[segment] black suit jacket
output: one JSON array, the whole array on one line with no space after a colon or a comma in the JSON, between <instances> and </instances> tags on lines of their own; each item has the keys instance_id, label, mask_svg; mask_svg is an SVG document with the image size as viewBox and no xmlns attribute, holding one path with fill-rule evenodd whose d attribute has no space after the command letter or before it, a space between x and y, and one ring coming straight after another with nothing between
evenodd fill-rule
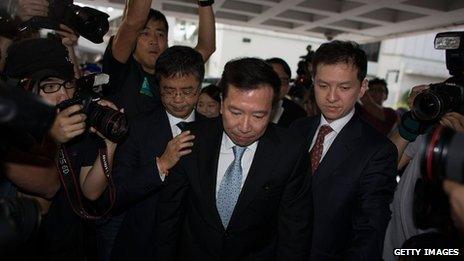
<instances>
[{"instance_id":1,"label":"black suit jacket","mask_svg":"<svg viewBox=\"0 0 464 261\"><path fill-rule=\"evenodd\" d=\"M288 127L296 120L300 118L306 117L307 115L306 111L297 104L291 100L287 98L284 98L283 101L282 105L283 109L284 109L282 114L277 123L277 125L284 127Z\"/></svg>"},{"instance_id":2,"label":"black suit jacket","mask_svg":"<svg viewBox=\"0 0 464 261\"><path fill-rule=\"evenodd\" d=\"M306 173L309 163L301 140L289 134L289 130L277 128L271 123L259 141L251 167L227 229L223 228L216 206L216 189L217 169L223 131L222 124L219 118L217 121L192 124L191 130L197 138L192 153L182 158L166 180L166 186L161 192L158 210L158 260L219 260L223 261L234 260L307 260L309 256L309 246L311 227L312 205L310 189L310 178Z\"/></svg>"},{"instance_id":3,"label":"black suit jacket","mask_svg":"<svg viewBox=\"0 0 464 261\"><path fill-rule=\"evenodd\" d=\"M391 216L389 205L392 199L396 183L395 179L396 173L397 152L395 146L385 137L359 118L356 112L353 117L345 126L337 136L324 157L313 176L312 186L314 205L314 228L311 252L312 260L380 260L386 228ZM291 127L306 137L307 152L321 119L318 115L317 117L297 120Z\"/></svg>"},{"instance_id":4,"label":"black suit jacket","mask_svg":"<svg viewBox=\"0 0 464 261\"><path fill-rule=\"evenodd\" d=\"M131 124L130 133L127 139L118 149L114 162L113 175L117 189L117 195L114 213L126 212L114 244L112 252L112 260L153 260L153 246L156 245L155 236L156 205L158 198L158 193L163 183L160 178L155 160L156 156L162 155L168 143L173 137L169 121L164 108L160 108L155 111L138 116ZM200 115L196 114L196 120L206 120Z\"/></svg>"}]
</instances>

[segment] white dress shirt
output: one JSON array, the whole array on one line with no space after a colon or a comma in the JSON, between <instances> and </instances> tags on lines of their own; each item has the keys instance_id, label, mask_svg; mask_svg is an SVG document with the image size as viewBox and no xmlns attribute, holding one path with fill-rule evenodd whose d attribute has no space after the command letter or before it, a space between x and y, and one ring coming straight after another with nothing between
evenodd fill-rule
<instances>
[{"instance_id":1,"label":"white dress shirt","mask_svg":"<svg viewBox=\"0 0 464 261\"><path fill-rule=\"evenodd\" d=\"M195 111L193 110L189 116L186 119L178 118L172 115L166 111L171 129L173 137L175 137L181 133L182 132L178 126L175 125L179 123L180 122L191 122L195 121Z\"/></svg>"},{"instance_id":2,"label":"white dress shirt","mask_svg":"<svg viewBox=\"0 0 464 261\"><path fill-rule=\"evenodd\" d=\"M195 119L195 111L193 110L189 116L186 119L178 118L172 115L166 111L166 115L167 114L170 126L173 137L175 137L181 133L182 131L176 124L183 121L184 122L193 122ZM157 166L159 175L162 181L166 180L165 179L165 176L161 171L159 168L158 164ZM155 162L156 164L156 160L155 158Z\"/></svg>"},{"instance_id":3,"label":"white dress shirt","mask_svg":"<svg viewBox=\"0 0 464 261\"><path fill-rule=\"evenodd\" d=\"M234 160L235 157L232 149L235 145L224 131L222 138L219 158L218 163L217 177L216 184L216 196L223 178L227 169ZM241 161L242 173L242 182L241 187L242 189L248 175L257 147L258 141L255 142L248 146L245 151Z\"/></svg>"},{"instance_id":4,"label":"white dress shirt","mask_svg":"<svg viewBox=\"0 0 464 261\"><path fill-rule=\"evenodd\" d=\"M332 144L335 139L340 132L353 116L355 111L354 107L347 115L330 123L328 123L324 116L321 113L321 121L316 131L311 144L309 151L310 152L315 143L321 126L324 125L329 125L332 129L333 131L326 135L324 139L322 155L320 160L322 161L323 158Z\"/></svg>"}]
</instances>

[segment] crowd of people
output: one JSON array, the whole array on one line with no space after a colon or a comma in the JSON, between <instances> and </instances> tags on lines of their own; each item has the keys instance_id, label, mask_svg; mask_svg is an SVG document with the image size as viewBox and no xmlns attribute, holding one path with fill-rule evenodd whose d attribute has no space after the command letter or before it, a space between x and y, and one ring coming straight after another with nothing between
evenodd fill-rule
<instances>
[{"instance_id":1,"label":"crowd of people","mask_svg":"<svg viewBox=\"0 0 464 261\"><path fill-rule=\"evenodd\" d=\"M3 169L0 176L0 197L32 197L40 207L41 221L38 232L17 248L2 254L11 260L325 260L397 260L393 250L406 245L421 246L421 235L433 233L451 248L462 248L462 243L454 237L462 229L464 198L461 184L446 181L442 193L451 197L451 213L441 229L426 229L416 224L413 215L414 190L420 177L420 144L433 125L441 125L464 133L464 116L459 112L448 112L437 122L421 123L407 112L400 117L394 110L382 106L388 95L387 82L378 78L367 80L367 56L357 43L336 40L322 44L310 57L307 70L312 83L304 91L304 103L290 95L292 73L289 65L278 56L264 59L247 57L227 61L219 83L202 87L205 74L205 63L216 50L214 1L199 1L198 10L199 23L197 44L194 48L183 46L168 46L168 23L163 13L152 8L152 0L127 0L122 20L115 35L111 37L104 54L102 72L109 75L109 82L101 88L101 98L96 105L124 114L129 124L128 132L122 141L111 139L101 129L91 125L83 103L64 105L74 99L78 90L77 80L85 75L74 52L79 35L64 24L52 35L42 38L34 31L14 38L8 35L0 36L1 58L0 69L4 82L17 81L17 87L41 97L44 102L57 108L55 117L47 133L27 149L12 144L2 159ZM16 18L25 21L36 16L47 16L48 0L22 0ZM71 193L63 171L57 161L62 156L67 159L79 193L77 199ZM409 100L411 106L415 97L429 87L424 85L412 88ZM398 185L397 176L400 168L404 170ZM2 134L14 137L15 133L2 130ZM452 226L456 233L446 234Z\"/></svg>"}]
</instances>

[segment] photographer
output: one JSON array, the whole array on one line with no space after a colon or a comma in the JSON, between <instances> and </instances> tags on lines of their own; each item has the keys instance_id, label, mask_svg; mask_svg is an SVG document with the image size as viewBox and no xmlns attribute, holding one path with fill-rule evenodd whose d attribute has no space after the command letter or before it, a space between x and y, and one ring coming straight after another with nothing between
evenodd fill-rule
<instances>
[{"instance_id":1,"label":"photographer","mask_svg":"<svg viewBox=\"0 0 464 261\"><path fill-rule=\"evenodd\" d=\"M3 70L5 63L6 55L8 47L15 41L25 38L37 37L38 35L37 29L33 27L26 27L27 30L20 32L19 28L11 28L20 26L23 22L27 22L34 17L47 17L49 13L49 0L8 0L0 7L6 16L11 16L12 20L10 24L0 24L0 25L4 30L0 31L0 75ZM77 44L78 36L71 28L63 24L59 24L59 28L55 31L57 36L62 39L62 44L67 48L70 59L74 66L74 73L76 78L82 77L82 73L80 69L78 60L75 54L74 48Z\"/></svg>"},{"instance_id":2,"label":"photographer","mask_svg":"<svg viewBox=\"0 0 464 261\"><path fill-rule=\"evenodd\" d=\"M47 136L42 141L38 141L35 147L29 151L18 149L11 149L5 161L7 178L23 192L48 199L52 202L41 200L45 216L42 223L41 234L36 245L37 251L43 253L44 258L48 260L85 260L84 242L88 239L87 231L91 233L89 223L84 223L73 211L66 199L64 190L60 188L60 181L55 159L59 146L66 144L68 154L71 160L72 172L80 173L83 192L95 190L95 186L99 186L94 177L104 177L98 158L97 148L99 144L82 134L86 132L86 115L81 112L83 105L73 105L67 108L59 110ZM73 66L69 61L68 53L65 47L55 38L49 39L31 39L15 42L8 50L5 72L9 80L20 80L20 86L26 90L38 94L43 100L52 105L56 105L73 97L76 87ZM116 145L105 138L110 166L112 158ZM101 100L100 104L106 106L115 106ZM94 179L93 184L86 184L88 179ZM38 254L32 251L28 253L34 257ZM80 166L93 166L84 169Z\"/></svg>"},{"instance_id":3,"label":"photographer","mask_svg":"<svg viewBox=\"0 0 464 261\"><path fill-rule=\"evenodd\" d=\"M460 132L464 131L464 115L455 111L446 113L436 122L422 122L414 119L410 110L403 115L401 122L397 131L391 134L390 138L396 146L398 151L399 159L397 168L400 169L407 165L398 185L391 207L392 211L392 218L387 229L387 233L385 239L383 256L384 260L397 260L393 255L393 249L401 247L406 240L416 235L433 231L435 229L420 229L415 222L413 211L414 201L414 191L416 186L416 182L421 176L421 163L420 144L423 143L424 134L431 130L434 124L438 123L455 131ZM419 94L430 88L426 84L412 88L408 101L408 105L412 110L414 101Z\"/></svg>"},{"instance_id":4,"label":"photographer","mask_svg":"<svg viewBox=\"0 0 464 261\"><path fill-rule=\"evenodd\" d=\"M127 115L130 119L142 112L146 112L161 104L159 89L154 79L155 69L155 63L160 54L168 47L168 24L165 16L160 12L150 8L152 0L127 0L123 19L115 36L111 38L103 58L103 71L110 76L110 83L104 90L105 94L113 98L117 105L124 108ZM199 26L198 31L198 42L195 48L202 56L205 63L215 50L215 21L212 7L213 1L203 1L198 1Z\"/></svg>"}]
</instances>

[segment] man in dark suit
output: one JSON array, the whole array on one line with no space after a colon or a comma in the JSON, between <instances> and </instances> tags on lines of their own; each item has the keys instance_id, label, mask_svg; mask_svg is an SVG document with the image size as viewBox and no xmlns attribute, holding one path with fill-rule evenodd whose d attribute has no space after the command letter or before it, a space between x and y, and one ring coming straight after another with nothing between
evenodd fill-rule
<instances>
[{"instance_id":1,"label":"man in dark suit","mask_svg":"<svg viewBox=\"0 0 464 261\"><path fill-rule=\"evenodd\" d=\"M159 85L163 107L152 112L140 115L132 123L129 136L117 152L114 166L113 175L117 188L115 214L126 212L115 241L112 253L112 260L153 260L152 249L155 244L154 240L157 193L161 187L166 174L176 164L180 157L190 153L189 148L193 145L194 137L189 131L183 131L183 123L201 119L195 113L194 108L200 93L200 88L204 75L204 65L201 55L191 47L175 46L164 51L157 60L155 74L156 80Z\"/></svg>"},{"instance_id":2,"label":"man in dark suit","mask_svg":"<svg viewBox=\"0 0 464 261\"><path fill-rule=\"evenodd\" d=\"M365 53L355 43L349 42L333 41L322 45L316 52L313 58L313 73L316 101L321 111L321 115L296 121L291 127L306 136L306 145L310 155L313 181L312 186L314 205L314 227L311 251L312 260L380 260L385 232L391 214L389 207L394 192L395 184L397 152L393 144L380 133L361 120L355 110L355 102L363 96L367 88L366 72L368 67Z\"/></svg>"},{"instance_id":3,"label":"man in dark suit","mask_svg":"<svg viewBox=\"0 0 464 261\"><path fill-rule=\"evenodd\" d=\"M307 260L309 256L309 245L311 228L312 204L310 190L310 177L306 173L309 163L302 140L290 134L289 130L277 127L273 124L269 124L273 101L277 100L280 83L278 78L270 66L260 59L252 58L245 58L227 63L222 76L223 101L221 107L222 118L214 121L190 124L189 128L195 136L195 143L192 148L192 153L182 158L166 179L166 186L161 193L158 208L158 260Z\"/></svg>"},{"instance_id":4,"label":"man in dark suit","mask_svg":"<svg viewBox=\"0 0 464 261\"><path fill-rule=\"evenodd\" d=\"M289 66L284 60L280 58L275 57L266 60L266 62L270 64L278 76L279 76L280 82L279 100L274 108L272 117L271 121L282 127L289 127L291 123L300 118L307 116L305 110L299 105L286 96L288 92L290 87L291 71Z\"/></svg>"}]
</instances>

